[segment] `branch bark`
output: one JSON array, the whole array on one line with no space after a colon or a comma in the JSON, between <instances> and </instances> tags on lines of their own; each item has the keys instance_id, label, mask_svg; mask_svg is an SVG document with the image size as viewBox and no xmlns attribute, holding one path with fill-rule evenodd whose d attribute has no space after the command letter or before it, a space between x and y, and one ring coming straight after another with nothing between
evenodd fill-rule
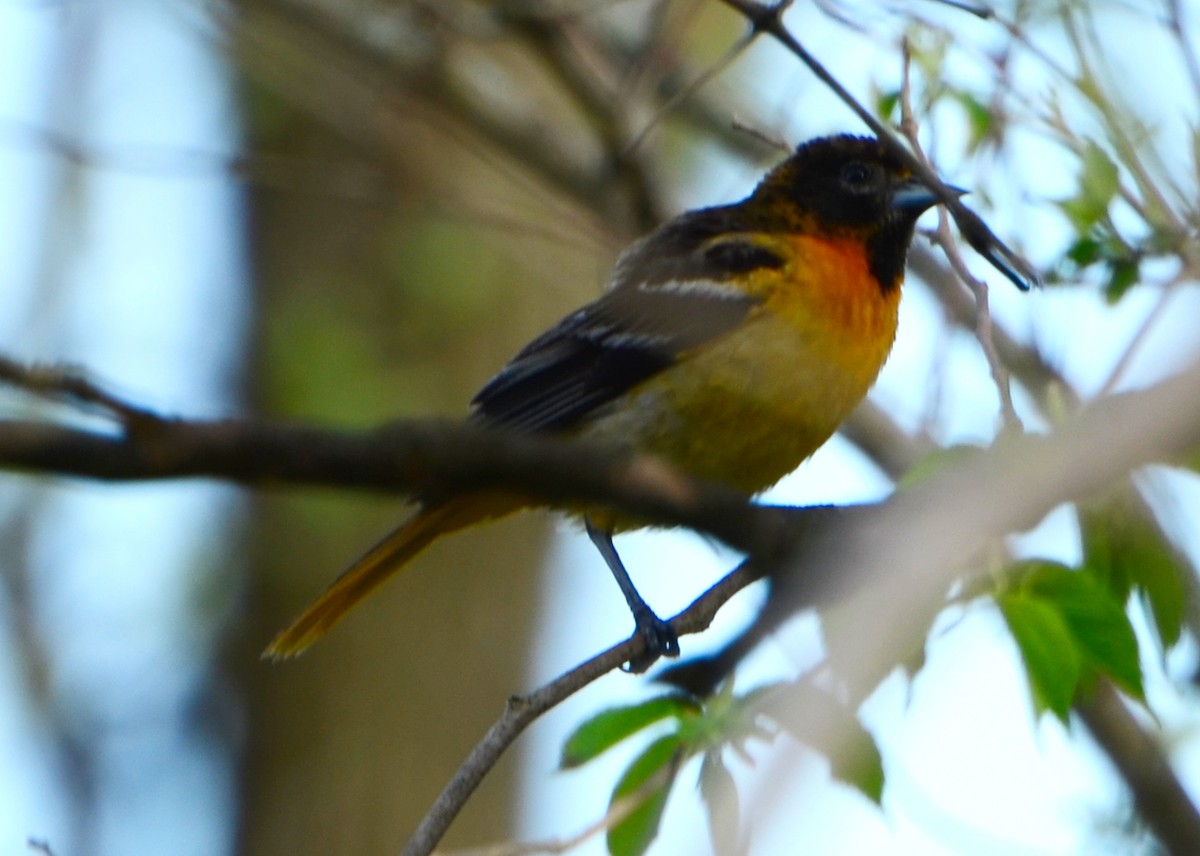
<instances>
[{"instance_id":1,"label":"branch bark","mask_svg":"<svg viewBox=\"0 0 1200 856\"><path fill-rule=\"evenodd\" d=\"M1075 709L1130 789L1140 816L1172 856L1192 856L1200 846L1200 817L1193 802L1174 773L1159 743L1143 729L1111 682L1100 679L1091 697L1077 704Z\"/></svg>"},{"instance_id":2,"label":"branch bark","mask_svg":"<svg viewBox=\"0 0 1200 856\"><path fill-rule=\"evenodd\" d=\"M122 432L110 433L38 421L0 420L0 468L108 481L138 481L205 477L250 486L306 485L416 495L442 495L499 489L528 497L529 503L570 510L588 506L614 506L651 524L688 526L713 535L733 547L760 556L775 556L785 541L783 519L770 508L753 505L737 491L689 478L651 457L630 455L558 437L532 437L501 433L466 424L435 420L400 422L356 432L257 420L192 420L165 418L142 421Z\"/></svg>"}]
</instances>

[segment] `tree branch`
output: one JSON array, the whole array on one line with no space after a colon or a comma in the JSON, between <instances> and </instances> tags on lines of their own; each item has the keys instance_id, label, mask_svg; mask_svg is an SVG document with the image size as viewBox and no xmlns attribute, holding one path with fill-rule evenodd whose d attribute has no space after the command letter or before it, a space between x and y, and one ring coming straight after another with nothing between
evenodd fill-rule
<instances>
[{"instance_id":1,"label":"tree branch","mask_svg":"<svg viewBox=\"0 0 1200 856\"><path fill-rule=\"evenodd\" d=\"M438 797L401 852L401 856L425 856L432 852L475 789L511 744L534 720L598 678L643 655L646 650L645 640L636 632L631 638L590 659L529 695L509 698L503 713L474 748ZM671 620L672 629L681 635L701 632L707 628L719 609L736 593L757 579L758 575L749 563L744 563L717 583Z\"/></svg>"},{"instance_id":2,"label":"tree branch","mask_svg":"<svg viewBox=\"0 0 1200 856\"><path fill-rule=\"evenodd\" d=\"M211 478L250 486L307 485L428 496L500 490L528 497L529 503L565 509L614 506L651 524L692 527L767 562L787 545L784 510L754 505L739 491L689 478L659 460L553 436L524 436L441 420L397 422L366 431L347 431L260 420L189 420L158 416L102 391L88 381L64 370L39 368L20 370L12 361L0 360L0 379L42 396L97 401L119 416L136 415L122 430L107 432L43 421L0 419L0 468L113 481Z\"/></svg>"},{"instance_id":3,"label":"tree branch","mask_svg":"<svg viewBox=\"0 0 1200 856\"><path fill-rule=\"evenodd\" d=\"M366 431L345 431L277 422L231 419L212 421L163 418L125 433L106 433L59 424L25 420L0 420L0 468L110 481L139 481L205 477L249 486L306 485L416 495L443 495L500 489L528 496L530 504L569 509L584 505L617 506L654 524L691 526L709 532L735 548L760 554L776 552L780 537L771 515L759 515L740 492L685 477L653 457L633 456L563 438L515 436L467 424L435 420L397 422Z\"/></svg>"},{"instance_id":4,"label":"tree branch","mask_svg":"<svg viewBox=\"0 0 1200 856\"><path fill-rule=\"evenodd\" d=\"M1074 708L1110 759L1131 791L1139 814L1171 856L1193 856L1200 848L1200 814L1171 767L1159 743L1141 727L1111 682L1101 678L1090 697L1077 703Z\"/></svg>"}]
</instances>

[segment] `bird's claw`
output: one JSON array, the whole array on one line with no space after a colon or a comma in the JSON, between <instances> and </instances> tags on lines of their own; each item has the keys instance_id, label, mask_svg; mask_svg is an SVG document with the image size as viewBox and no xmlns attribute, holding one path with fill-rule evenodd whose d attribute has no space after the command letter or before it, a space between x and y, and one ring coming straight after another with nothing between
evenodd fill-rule
<instances>
[{"instance_id":1,"label":"bird's claw","mask_svg":"<svg viewBox=\"0 0 1200 856\"><path fill-rule=\"evenodd\" d=\"M667 621L660 618L653 612L649 611L635 615L637 632L645 642L647 648L642 654L628 662L623 668L627 672L635 674L644 673L662 657L676 658L681 654L678 636Z\"/></svg>"}]
</instances>

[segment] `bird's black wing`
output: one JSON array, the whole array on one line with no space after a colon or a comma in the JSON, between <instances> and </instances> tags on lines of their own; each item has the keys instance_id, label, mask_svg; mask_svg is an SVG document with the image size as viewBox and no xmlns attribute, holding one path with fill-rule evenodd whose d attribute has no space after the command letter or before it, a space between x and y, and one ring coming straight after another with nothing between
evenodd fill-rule
<instances>
[{"instance_id":1,"label":"bird's black wing","mask_svg":"<svg viewBox=\"0 0 1200 856\"><path fill-rule=\"evenodd\" d=\"M524 348L473 398L474 415L486 423L528 432L562 430L675 362L681 354L723 334L744 320L758 300L729 284L733 277L763 267L780 267L784 262L777 254L746 239L744 229L738 229L736 206L695 211L673 220L634 245L619 260L606 295L570 315Z\"/></svg>"}]
</instances>

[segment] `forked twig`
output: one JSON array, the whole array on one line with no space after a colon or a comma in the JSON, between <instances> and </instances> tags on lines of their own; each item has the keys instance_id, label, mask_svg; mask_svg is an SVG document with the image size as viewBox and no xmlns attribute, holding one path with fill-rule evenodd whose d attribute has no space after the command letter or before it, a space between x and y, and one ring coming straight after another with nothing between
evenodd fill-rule
<instances>
[{"instance_id":1,"label":"forked twig","mask_svg":"<svg viewBox=\"0 0 1200 856\"><path fill-rule=\"evenodd\" d=\"M158 414L124 400L102 389L82 375L77 369L59 366L24 365L0 355L0 383L24 390L37 396L104 412L131 430L161 423L162 419Z\"/></svg>"},{"instance_id":2,"label":"forked twig","mask_svg":"<svg viewBox=\"0 0 1200 856\"><path fill-rule=\"evenodd\" d=\"M672 94L659 107L633 138L624 147L622 155L627 156L639 147L650 133L679 105L698 91L728 67L746 51L760 34L755 31L751 31L731 46L723 56L707 66L701 74Z\"/></svg>"}]
</instances>

